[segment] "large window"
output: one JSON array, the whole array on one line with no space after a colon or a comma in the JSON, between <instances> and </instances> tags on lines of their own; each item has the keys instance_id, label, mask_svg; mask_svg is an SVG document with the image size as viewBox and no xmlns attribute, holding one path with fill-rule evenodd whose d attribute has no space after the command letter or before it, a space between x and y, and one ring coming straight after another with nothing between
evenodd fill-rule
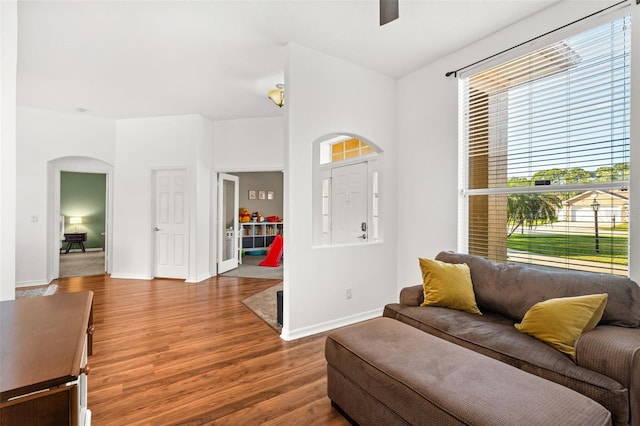
<instances>
[{"instance_id":1,"label":"large window","mask_svg":"<svg viewBox=\"0 0 640 426\"><path fill-rule=\"evenodd\" d=\"M626 275L628 270L629 200L630 42L631 20L627 15L485 70L464 76L461 81L463 138L462 214L462 249L498 262L528 263L545 267L575 269Z\"/></svg>"}]
</instances>

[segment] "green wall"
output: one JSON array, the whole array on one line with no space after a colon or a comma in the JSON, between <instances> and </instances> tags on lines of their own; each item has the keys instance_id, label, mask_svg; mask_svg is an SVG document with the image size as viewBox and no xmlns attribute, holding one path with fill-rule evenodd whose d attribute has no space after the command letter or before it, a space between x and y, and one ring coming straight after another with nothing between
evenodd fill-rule
<instances>
[{"instance_id":1,"label":"green wall","mask_svg":"<svg viewBox=\"0 0 640 426\"><path fill-rule=\"evenodd\" d=\"M106 212L106 175L102 174L67 172L61 172L60 205L60 214L65 216L65 232L75 232L76 225L69 225L70 217L82 217L82 224L77 225L77 232L87 232L86 248L102 248L101 233L105 232Z\"/></svg>"}]
</instances>

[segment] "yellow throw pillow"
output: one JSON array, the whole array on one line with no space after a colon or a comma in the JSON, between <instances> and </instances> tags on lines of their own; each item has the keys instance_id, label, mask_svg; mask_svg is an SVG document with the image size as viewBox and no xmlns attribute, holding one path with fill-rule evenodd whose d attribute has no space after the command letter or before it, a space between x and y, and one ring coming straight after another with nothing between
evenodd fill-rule
<instances>
[{"instance_id":1,"label":"yellow throw pillow","mask_svg":"<svg viewBox=\"0 0 640 426\"><path fill-rule=\"evenodd\" d=\"M452 264L435 260L419 258L423 279L424 301L420 306L439 306L481 315L481 313L477 306L474 293L471 279L470 270L467 264Z\"/></svg>"},{"instance_id":2,"label":"yellow throw pillow","mask_svg":"<svg viewBox=\"0 0 640 426\"><path fill-rule=\"evenodd\" d=\"M607 301L608 294L595 294L582 296L549 299L538 303L531 307L525 314L521 322L514 326L520 331L530 335L548 344L575 359L575 344L582 333L592 330L598 323L602 317Z\"/></svg>"}]
</instances>

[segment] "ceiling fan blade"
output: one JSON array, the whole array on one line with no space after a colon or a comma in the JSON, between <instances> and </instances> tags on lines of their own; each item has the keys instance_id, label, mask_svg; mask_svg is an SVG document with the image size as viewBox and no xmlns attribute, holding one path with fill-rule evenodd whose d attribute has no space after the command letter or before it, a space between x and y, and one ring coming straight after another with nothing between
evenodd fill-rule
<instances>
[{"instance_id":1,"label":"ceiling fan blade","mask_svg":"<svg viewBox=\"0 0 640 426\"><path fill-rule=\"evenodd\" d=\"M380 26L384 25L390 22L395 20L399 18L399 13L398 0L380 0Z\"/></svg>"}]
</instances>

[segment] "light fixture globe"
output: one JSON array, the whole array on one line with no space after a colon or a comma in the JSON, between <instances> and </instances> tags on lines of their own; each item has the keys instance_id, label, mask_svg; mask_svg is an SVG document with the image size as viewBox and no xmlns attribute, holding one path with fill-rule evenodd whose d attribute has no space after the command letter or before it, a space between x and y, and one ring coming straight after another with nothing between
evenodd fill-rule
<instances>
[{"instance_id":1,"label":"light fixture globe","mask_svg":"<svg viewBox=\"0 0 640 426\"><path fill-rule=\"evenodd\" d=\"M284 104L284 84L276 84L276 89L273 89L268 92L268 96L277 106L282 107Z\"/></svg>"}]
</instances>

